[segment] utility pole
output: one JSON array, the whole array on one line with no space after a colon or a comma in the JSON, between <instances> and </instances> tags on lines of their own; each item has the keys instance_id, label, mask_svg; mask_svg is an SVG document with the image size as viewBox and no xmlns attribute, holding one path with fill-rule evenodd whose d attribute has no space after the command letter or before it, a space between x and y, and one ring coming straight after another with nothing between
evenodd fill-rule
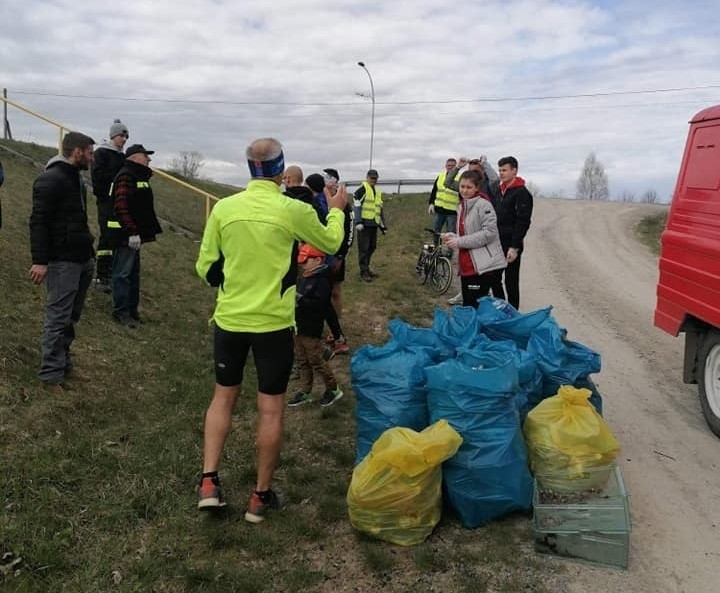
<instances>
[{"instance_id":1,"label":"utility pole","mask_svg":"<svg viewBox=\"0 0 720 593\"><path fill-rule=\"evenodd\" d=\"M7 102L3 100L3 137L6 141L8 139L9 129L9 123L7 117ZM7 88L3 88L3 98L7 100Z\"/></svg>"},{"instance_id":2,"label":"utility pole","mask_svg":"<svg viewBox=\"0 0 720 593\"><path fill-rule=\"evenodd\" d=\"M369 169L372 169L373 152L374 136L375 114L375 93L373 81L372 77L364 62L360 61L356 63L366 72L370 82L371 92L371 100L372 104L371 121L370 149L369 164Z\"/></svg>"}]
</instances>

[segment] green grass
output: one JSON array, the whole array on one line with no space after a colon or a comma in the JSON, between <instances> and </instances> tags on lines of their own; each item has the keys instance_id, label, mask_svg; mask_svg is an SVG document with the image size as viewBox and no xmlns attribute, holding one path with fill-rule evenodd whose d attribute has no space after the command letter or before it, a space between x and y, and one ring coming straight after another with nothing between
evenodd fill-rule
<instances>
[{"instance_id":1,"label":"green grass","mask_svg":"<svg viewBox=\"0 0 720 593\"><path fill-rule=\"evenodd\" d=\"M9 552L22 559L15 572L0 570L0 590L10 592L78 593L104 591L176 593L204 592L385 591L546 591L545 585L559 569L532 553L527 518L517 517L469 532L447 516L422 547L402 548L356 535L347 518L345 495L354 466L354 399L349 379L349 357L338 357L332 363L345 389L346 396L327 411L313 405L287 411L286 442L275 484L288 498L288 506L259 527L244 523L241 512L255 480L255 374L250 368L220 468L231 506L218 516L200 515L195 508L195 491L201 459L203 415L213 388L210 318L214 294L193 273L198 245L186 236L166 230L156 243L143 248L141 313L150 321L136 332L111 324L109 297L92 291L88 299L74 347L77 367L93 381L63 395L52 396L38 388L36 377L45 292L26 278L30 264L27 226L32 183L39 170L0 150L7 180L0 192L5 222L0 232L0 447L0 558ZM430 324L433 305L444 303L426 286L416 286L412 273L428 222L424 196L401 195L387 199L389 233L380 239L374 264L381 277L371 285L359 281L354 249L349 262L344 323L351 346L385 342L387 322L396 314L415 324ZM153 180L157 198L169 220L182 213L184 226L201 228L202 208L196 221L187 206L191 197ZM41 163L55 151L33 147Z\"/></svg>"},{"instance_id":2,"label":"green grass","mask_svg":"<svg viewBox=\"0 0 720 593\"><path fill-rule=\"evenodd\" d=\"M656 256L660 251L660 242L661 236L666 224L667 218L667 212L651 215L643 218L634 228L636 235L640 241L650 249Z\"/></svg>"}]
</instances>

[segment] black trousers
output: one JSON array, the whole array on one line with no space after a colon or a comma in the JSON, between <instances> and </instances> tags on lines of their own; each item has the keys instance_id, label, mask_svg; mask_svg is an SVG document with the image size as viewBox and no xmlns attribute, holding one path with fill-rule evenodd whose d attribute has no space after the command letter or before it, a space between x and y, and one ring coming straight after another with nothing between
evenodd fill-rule
<instances>
[{"instance_id":1,"label":"black trousers","mask_svg":"<svg viewBox=\"0 0 720 593\"><path fill-rule=\"evenodd\" d=\"M98 201L97 208L99 232L98 244L96 254L96 278L101 282L109 285L111 272L113 255L112 245L108 236L109 232L107 225L110 216L113 212L113 207L112 202L105 201L103 202Z\"/></svg>"},{"instance_id":2,"label":"black trousers","mask_svg":"<svg viewBox=\"0 0 720 593\"><path fill-rule=\"evenodd\" d=\"M370 270L370 260L377 247L377 237L378 227L364 227L362 231L357 231L358 252L360 272L361 274L367 274Z\"/></svg>"},{"instance_id":3,"label":"black trousers","mask_svg":"<svg viewBox=\"0 0 720 593\"><path fill-rule=\"evenodd\" d=\"M461 276L461 287L463 299L463 306L469 306L477 308L478 304L477 300L489 294L491 288L499 283L502 275L502 270L495 270L481 275L465 276Z\"/></svg>"},{"instance_id":4,"label":"black trousers","mask_svg":"<svg viewBox=\"0 0 720 593\"><path fill-rule=\"evenodd\" d=\"M519 283L521 259L521 254L518 255L514 262L508 264L504 271L504 285L506 296L506 301L519 310L520 294ZM504 249L505 254L507 255L507 249ZM500 283L500 289L502 289L502 283ZM494 291L493 289L493 295L496 296Z\"/></svg>"},{"instance_id":5,"label":"black trousers","mask_svg":"<svg viewBox=\"0 0 720 593\"><path fill-rule=\"evenodd\" d=\"M331 302L326 311L325 320L333 336L336 340L343 336L343 331L336 311L334 307Z\"/></svg>"}]
</instances>

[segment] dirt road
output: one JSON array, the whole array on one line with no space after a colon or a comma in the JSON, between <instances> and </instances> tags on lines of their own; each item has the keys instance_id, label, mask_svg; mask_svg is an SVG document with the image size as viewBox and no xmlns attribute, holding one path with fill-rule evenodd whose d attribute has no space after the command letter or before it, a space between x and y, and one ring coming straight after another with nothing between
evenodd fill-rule
<instances>
[{"instance_id":1,"label":"dirt road","mask_svg":"<svg viewBox=\"0 0 720 593\"><path fill-rule=\"evenodd\" d=\"M654 328L652 323L657 275L657 259L633 237L632 226L646 213L659 212L657 206L541 199L537 204L522 266L521 306L524 311L553 303L557 320L569 330L569 337L591 346L602 354L603 370L596 380L604 398L605 416L623 447L619 459L630 491L633 523L630 571L624 572L591 568L568 563L570 590L578 593L626 591L636 593L710 593L719 590L720 565L720 442L704 424L695 386L682 384L683 338L673 338Z\"/></svg>"}]
</instances>

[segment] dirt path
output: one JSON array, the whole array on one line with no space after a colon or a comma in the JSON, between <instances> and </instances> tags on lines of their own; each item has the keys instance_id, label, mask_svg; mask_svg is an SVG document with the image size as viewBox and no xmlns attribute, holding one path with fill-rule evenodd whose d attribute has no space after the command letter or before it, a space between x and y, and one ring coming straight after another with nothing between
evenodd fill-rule
<instances>
[{"instance_id":1,"label":"dirt path","mask_svg":"<svg viewBox=\"0 0 720 593\"><path fill-rule=\"evenodd\" d=\"M521 295L523 311L553 303L557 320L569 330L569 337L589 345L602 353L603 370L596 380L604 398L605 416L623 447L620 460L631 495L633 525L630 569L626 572L589 568L568 563L570 590L582 593L606 591L711 593L718 590L720 564L720 442L705 425L699 405L696 387L682 384L682 360L683 338L672 338L652 326L658 261L633 237L632 226L645 214L659 211L657 206L541 199L537 204L523 262Z\"/></svg>"}]
</instances>

